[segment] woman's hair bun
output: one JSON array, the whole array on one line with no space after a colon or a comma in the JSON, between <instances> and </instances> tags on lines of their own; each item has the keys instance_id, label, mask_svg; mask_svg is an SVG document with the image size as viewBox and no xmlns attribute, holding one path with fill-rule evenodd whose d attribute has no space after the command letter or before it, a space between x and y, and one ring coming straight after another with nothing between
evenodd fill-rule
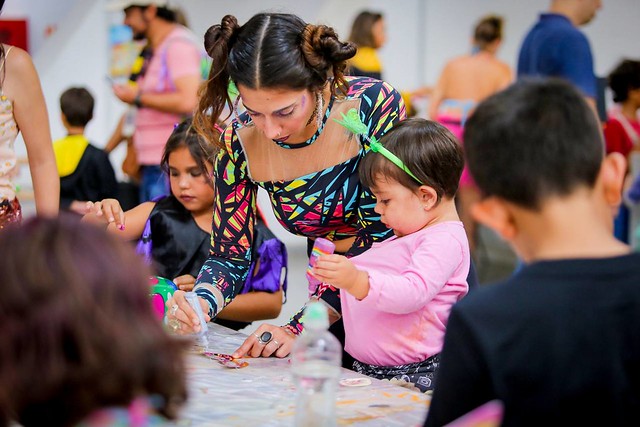
<instances>
[{"instance_id":1,"label":"woman's hair bun","mask_svg":"<svg viewBox=\"0 0 640 427\"><path fill-rule=\"evenodd\" d=\"M313 67L319 69L326 69L331 67L336 63L344 61L351 58L355 55L357 48L353 43L340 41L334 29L325 25L319 25L307 24L304 29L302 35L302 48L306 61Z\"/></svg>"},{"instance_id":2,"label":"woman's hair bun","mask_svg":"<svg viewBox=\"0 0 640 427\"><path fill-rule=\"evenodd\" d=\"M221 23L211 26L206 32L204 36L204 46L207 53L211 58L215 58L217 49L223 46L226 50L230 40L234 33L239 27L237 20L233 15L227 15L222 18Z\"/></svg>"}]
</instances>

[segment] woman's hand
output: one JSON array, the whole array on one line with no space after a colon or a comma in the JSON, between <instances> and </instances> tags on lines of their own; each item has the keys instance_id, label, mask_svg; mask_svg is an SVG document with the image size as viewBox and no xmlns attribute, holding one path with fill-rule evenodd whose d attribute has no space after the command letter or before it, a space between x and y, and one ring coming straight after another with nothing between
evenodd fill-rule
<instances>
[{"instance_id":1,"label":"woman's hand","mask_svg":"<svg viewBox=\"0 0 640 427\"><path fill-rule=\"evenodd\" d=\"M128 104L133 104L135 98L138 93L137 89L131 85L127 84L123 84L119 85L113 85L113 93L122 101Z\"/></svg>"},{"instance_id":2,"label":"woman's hand","mask_svg":"<svg viewBox=\"0 0 640 427\"><path fill-rule=\"evenodd\" d=\"M273 356L283 358L289 355L295 341L296 336L283 327L267 324L263 324L251 335L247 338L241 346L233 353L233 357L237 358L245 356L256 357L268 357Z\"/></svg>"},{"instance_id":3,"label":"woman's hand","mask_svg":"<svg viewBox=\"0 0 640 427\"><path fill-rule=\"evenodd\" d=\"M183 335L196 333L199 332L201 327L199 318L185 298L185 292L178 289L166 303L167 311L166 316L170 325L173 325L173 332ZM199 297L198 300L206 322L211 320L208 314L208 305L206 301Z\"/></svg>"},{"instance_id":4,"label":"woman's hand","mask_svg":"<svg viewBox=\"0 0 640 427\"><path fill-rule=\"evenodd\" d=\"M195 285L195 278L188 274L184 274L186 275L179 276L173 279L174 284L181 290L184 291L192 291Z\"/></svg>"},{"instance_id":5,"label":"woman's hand","mask_svg":"<svg viewBox=\"0 0 640 427\"><path fill-rule=\"evenodd\" d=\"M119 230L124 230L125 226L125 215L119 203L116 199L105 199L98 202L87 202L87 210L90 212L86 215L91 215L102 220L107 223L107 225L114 223Z\"/></svg>"}]
</instances>

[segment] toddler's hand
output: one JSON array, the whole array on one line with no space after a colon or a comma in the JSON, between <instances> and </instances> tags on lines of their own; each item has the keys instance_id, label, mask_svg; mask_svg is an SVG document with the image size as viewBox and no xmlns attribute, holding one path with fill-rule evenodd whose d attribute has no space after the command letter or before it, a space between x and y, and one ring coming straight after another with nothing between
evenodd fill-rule
<instances>
[{"instance_id":1,"label":"toddler's hand","mask_svg":"<svg viewBox=\"0 0 640 427\"><path fill-rule=\"evenodd\" d=\"M336 287L348 290L355 282L357 278L358 271L353 263L349 259L341 255L333 254L331 255L321 255L318 259L313 270L313 274L317 279L330 284Z\"/></svg>"}]
</instances>

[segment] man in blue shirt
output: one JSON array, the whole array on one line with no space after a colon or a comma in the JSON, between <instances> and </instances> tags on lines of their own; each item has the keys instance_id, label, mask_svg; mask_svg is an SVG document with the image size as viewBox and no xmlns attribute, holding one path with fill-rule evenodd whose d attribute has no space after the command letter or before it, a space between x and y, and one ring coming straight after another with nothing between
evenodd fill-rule
<instances>
[{"instance_id":1,"label":"man in blue shirt","mask_svg":"<svg viewBox=\"0 0 640 427\"><path fill-rule=\"evenodd\" d=\"M552 0L549 12L541 14L539 20L529 32L525 38L520 51L517 70L518 77L527 76L550 76L564 78L579 88L594 109L597 89L597 82L593 69L593 59L589 42L586 37L578 28L592 20L601 6L601 0Z\"/></svg>"}]
</instances>

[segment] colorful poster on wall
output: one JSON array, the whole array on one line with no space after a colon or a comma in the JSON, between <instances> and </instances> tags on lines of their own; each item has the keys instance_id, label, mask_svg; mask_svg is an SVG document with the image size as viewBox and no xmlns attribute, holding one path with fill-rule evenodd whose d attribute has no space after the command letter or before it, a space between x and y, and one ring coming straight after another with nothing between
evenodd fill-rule
<instances>
[{"instance_id":1,"label":"colorful poster on wall","mask_svg":"<svg viewBox=\"0 0 640 427\"><path fill-rule=\"evenodd\" d=\"M27 20L0 20L0 42L18 47L28 51L28 43Z\"/></svg>"},{"instance_id":2,"label":"colorful poster on wall","mask_svg":"<svg viewBox=\"0 0 640 427\"><path fill-rule=\"evenodd\" d=\"M109 30L109 40L111 56L109 75L116 81L123 81L128 79L131 72L132 65L138 56L142 48L144 43L133 41L132 32L128 26L124 25L112 25Z\"/></svg>"}]
</instances>

